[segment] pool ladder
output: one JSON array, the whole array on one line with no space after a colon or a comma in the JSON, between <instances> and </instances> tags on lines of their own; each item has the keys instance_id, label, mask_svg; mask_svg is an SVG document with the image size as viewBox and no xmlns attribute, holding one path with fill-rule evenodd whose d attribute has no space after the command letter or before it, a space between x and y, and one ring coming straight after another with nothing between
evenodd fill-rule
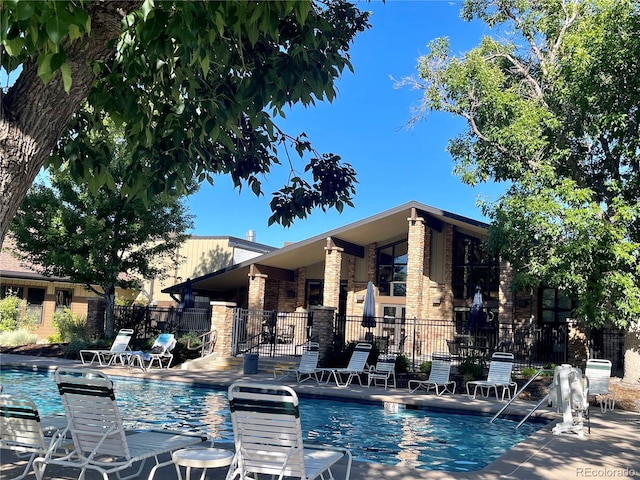
<instances>
[{"instance_id":1,"label":"pool ladder","mask_svg":"<svg viewBox=\"0 0 640 480\"><path fill-rule=\"evenodd\" d=\"M555 371L552 369L540 369L536 374L532 376L522 388L494 415L490 421L492 424L526 388L539 376L544 373L552 373ZM524 422L528 420L531 416L544 402L549 400L549 393L547 393L525 416L518 424L516 427L516 429L520 427Z\"/></svg>"}]
</instances>

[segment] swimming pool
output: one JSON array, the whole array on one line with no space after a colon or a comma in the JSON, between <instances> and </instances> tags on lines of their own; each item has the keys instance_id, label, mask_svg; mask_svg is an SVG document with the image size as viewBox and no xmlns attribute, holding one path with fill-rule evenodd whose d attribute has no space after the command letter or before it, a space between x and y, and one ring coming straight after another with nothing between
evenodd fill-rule
<instances>
[{"instance_id":1,"label":"swimming pool","mask_svg":"<svg viewBox=\"0 0 640 480\"><path fill-rule=\"evenodd\" d=\"M426 470L457 471L473 471L481 469L541 427L540 423L526 424L516 431L514 421L502 419L490 424L489 417L435 412L418 409L384 409L383 405L301 397L300 406L304 435L309 441L344 446L350 449L355 460L403 466ZM145 428L177 428L211 435L217 443L233 443L233 435L225 390L179 383L113 377L117 399L126 427ZM43 415L63 413L63 408L52 373L2 368L0 372L0 380L4 393L29 395Z\"/></svg>"}]
</instances>

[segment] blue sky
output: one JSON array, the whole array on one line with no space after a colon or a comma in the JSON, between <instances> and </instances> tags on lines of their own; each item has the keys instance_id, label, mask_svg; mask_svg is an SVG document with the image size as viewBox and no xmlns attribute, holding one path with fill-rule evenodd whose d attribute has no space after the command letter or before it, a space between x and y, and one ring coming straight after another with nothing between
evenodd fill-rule
<instances>
[{"instance_id":1,"label":"blue sky","mask_svg":"<svg viewBox=\"0 0 640 480\"><path fill-rule=\"evenodd\" d=\"M402 128L411 117L411 108L419 103L421 93L407 89L394 89L394 80L415 74L418 56L426 53L428 41L441 36L449 36L454 53L462 53L478 45L481 36L491 34L485 24L465 22L458 17L462 2L432 0L389 0L385 2L361 2L359 8L372 11L372 28L357 37L351 49L351 59L355 73L345 72L338 85L338 96L331 104L322 102L311 108L295 107L280 124L292 136L304 131L317 151L337 153L357 170L359 182L353 208L347 208L342 212L314 210L306 220L296 220L293 226L286 228L275 225L268 227L270 193L279 189L285 181L288 170L278 167L264 183L265 196L257 199L248 188L238 193L227 178L217 177L214 188L206 184L188 202L196 224L193 235L228 235L243 238L249 229L256 231L256 241L278 247L287 242L299 241L394 207L411 200L476 219L484 220L476 204L477 197L496 199L504 189L503 185L483 184L472 188L464 185L452 174L453 161L445 150L448 140L464 129L463 121L446 114L431 114L411 130Z\"/></svg>"}]
</instances>

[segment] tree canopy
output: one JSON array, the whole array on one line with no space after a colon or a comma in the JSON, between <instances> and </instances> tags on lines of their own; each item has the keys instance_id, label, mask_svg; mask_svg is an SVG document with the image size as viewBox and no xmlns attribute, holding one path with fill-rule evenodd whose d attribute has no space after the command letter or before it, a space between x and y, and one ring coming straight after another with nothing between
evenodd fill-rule
<instances>
[{"instance_id":1,"label":"tree canopy","mask_svg":"<svg viewBox=\"0 0 640 480\"><path fill-rule=\"evenodd\" d=\"M168 269L175 267L177 248L188 238L186 231L193 227L192 217L187 213L183 197L166 195L152 197L144 201L139 197L130 199L122 178L131 160L131 153L111 127L105 125L101 135L92 139L93 151L109 152L111 159L105 170L111 185L91 186L89 181L78 184L65 165L51 173L49 181L34 184L27 194L11 224L11 235L15 243L14 253L20 256L43 274L49 276L66 277L106 299L107 313L105 328L108 337L113 334L114 320L113 311L116 287L131 289L139 288L144 279L162 278ZM188 190L192 191L194 186L190 184Z\"/></svg>"},{"instance_id":2,"label":"tree canopy","mask_svg":"<svg viewBox=\"0 0 640 480\"><path fill-rule=\"evenodd\" d=\"M596 326L610 321L624 327L640 317L640 108L640 4L635 0L505 0L466 0L462 10L463 18L483 20L496 34L483 38L479 46L459 56L451 54L446 37L431 41L428 53L419 60L418 77L401 82L423 91L421 109L414 121L432 111L449 112L466 120L467 128L447 145L463 181L471 185L484 181L506 182L507 192L496 201L481 204L491 221L488 246L512 264L517 285L524 287L542 284L559 289L579 300L576 315Z\"/></svg>"},{"instance_id":3,"label":"tree canopy","mask_svg":"<svg viewBox=\"0 0 640 480\"><path fill-rule=\"evenodd\" d=\"M0 92L0 239L43 163L58 168L66 161L69 175L79 180L92 178L92 188L111 183L104 155L88 156L85 143L109 119L124 129L124 137L133 159L122 176L124 193L147 200L158 194L181 192L192 179L212 182L216 174L230 175L238 188L247 185L256 195L262 195L261 180L275 164L291 170L287 184L273 194L271 205L273 214L269 221L289 225L293 218L306 216L314 207L341 209L351 204L356 181L354 170L336 154L315 152L305 136L281 131L274 119L285 115L285 108L296 103L310 105L335 98L335 81L350 64L348 50L355 35L369 27L367 14L344 0L308 1L218 1L196 2L172 1L5 1L0 8L0 64L6 72L18 74L15 82ZM48 157L54 147L65 154ZM303 158L299 166L291 157L295 154Z\"/></svg>"}]
</instances>

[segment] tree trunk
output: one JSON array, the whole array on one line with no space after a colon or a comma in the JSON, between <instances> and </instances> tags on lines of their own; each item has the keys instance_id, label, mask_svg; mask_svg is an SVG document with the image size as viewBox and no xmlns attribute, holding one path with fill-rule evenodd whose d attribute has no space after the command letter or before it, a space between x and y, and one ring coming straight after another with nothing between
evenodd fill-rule
<instances>
[{"instance_id":1,"label":"tree trunk","mask_svg":"<svg viewBox=\"0 0 640 480\"><path fill-rule=\"evenodd\" d=\"M640 322L632 322L629 327L625 335L624 347L625 351L624 364L624 375L623 382L637 385L640 380Z\"/></svg>"},{"instance_id":2,"label":"tree trunk","mask_svg":"<svg viewBox=\"0 0 640 480\"><path fill-rule=\"evenodd\" d=\"M102 1L89 3L88 12L91 18L92 29L89 38L83 41L67 42L64 47L72 74L72 85L69 93L65 93L61 73L57 72L46 85L37 76L37 64L35 59L23 64L21 73L5 96L0 91L0 242L4 241L9 225L25 195L72 115L86 98L95 77L89 64L96 60L106 60L114 51L114 46L110 42L120 34L122 17L136 8L139 2L117 1Z\"/></svg>"},{"instance_id":3,"label":"tree trunk","mask_svg":"<svg viewBox=\"0 0 640 480\"><path fill-rule=\"evenodd\" d=\"M104 297L106 301L105 322L105 335L107 338L111 338L115 336L115 285L111 284L105 291Z\"/></svg>"}]
</instances>

